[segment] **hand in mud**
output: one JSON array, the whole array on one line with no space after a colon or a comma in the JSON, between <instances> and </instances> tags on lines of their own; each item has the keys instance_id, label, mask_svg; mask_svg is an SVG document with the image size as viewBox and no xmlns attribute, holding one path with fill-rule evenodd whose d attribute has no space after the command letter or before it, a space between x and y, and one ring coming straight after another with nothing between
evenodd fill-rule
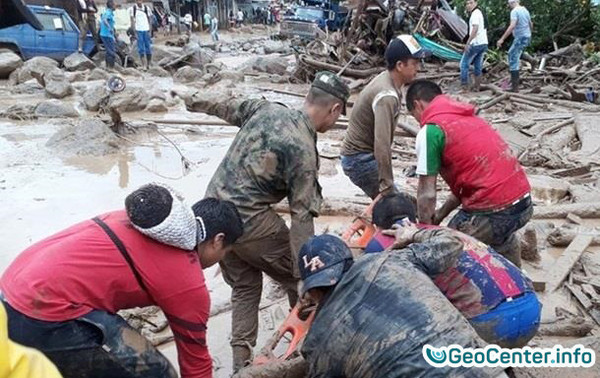
<instances>
[{"instance_id":1,"label":"hand in mud","mask_svg":"<svg viewBox=\"0 0 600 378\"><path fill-rule=\"evenodd\" d=\"M408 218L402 220L401 224L396 224L392 225L392 229L388 230L382 230L383 235L394 236L396 241L389 247L385 251L390 250L403 248L413 242L413 238L418 229L415 224L411 222Z\"/></svg>"}]
</instances>

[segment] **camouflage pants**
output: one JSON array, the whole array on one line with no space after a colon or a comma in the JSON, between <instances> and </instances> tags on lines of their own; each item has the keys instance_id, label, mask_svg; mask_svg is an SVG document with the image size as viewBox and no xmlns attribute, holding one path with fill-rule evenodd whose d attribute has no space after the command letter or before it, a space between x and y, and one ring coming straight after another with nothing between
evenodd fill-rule
<instances>
[{"instance_id":1,"label":"camouflage pants","mask_svg":"<svg viewBox=\"0 0 600 378\"><path fill-rule=\"evenodd\" d=\"M32 347L41 351L56 365L64 378L104 378L108 377L131 378L177 378L177 373L166 358L146 339L119 316L102 311L94 311L74 320L62 322L46 322L27 317L4 302L8 317L9 335L12 340L26 346Z\"/></svg>"},{"instance_id":2,"label":"camouflage pants","mask_svg":"<svg viewBox=\"0 0 600 378\"><path fill-rule=\"evenodd\" d=\"M484 213L468 212L462 209L453 217L448 226L452 228L474 237L482 242L487 244L505 257L518 267L521 267L521 259L520 246L515 234L517 230L525 226L532 216L533 210L531 199L529 197L520 201L516 204L504 210L490 213Z\"/></svg>"},{"instance_id":3,"label":"camouflage pants","mask_svg":"<svg viewBox=\"0 0 600 378\"><path fill-rule=\"evenodd\" d=\"M290 306L294 306L297 301L297 280L293 276L289 231L282 219L282 224L272 235L256 240L250 240L235 244L232 252L228 253L220 263L225 281L232 287L232 337L230 343L232 347L242 347L246 348L255 346L258 332L258 321L259 305L262 292L263 272L281 284L287 292ZM234 361L236 357L234 352Z\"/></svg>"},{"instance_id":4,"label":"camouflage pants","mask_svg":"<svg viewBox=\"0 0 600 378\"><path fill-rule=\"evenodd\" d=\"M97 30L96 17L94 16L82 16L78 26L80 30L79 43L79 49L82 49L88 32L92 34L93 39L97 46L99 44L100 40Z\"/></svg>"}]
</instances>

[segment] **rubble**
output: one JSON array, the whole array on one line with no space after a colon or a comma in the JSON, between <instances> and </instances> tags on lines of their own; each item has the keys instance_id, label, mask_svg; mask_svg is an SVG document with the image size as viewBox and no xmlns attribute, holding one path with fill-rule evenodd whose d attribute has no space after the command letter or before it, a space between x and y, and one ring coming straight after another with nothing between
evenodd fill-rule
<instances>
[{"instance_id":1,"label":"rubble","mask_svg":"<svg viewBox=\"0 0 600 378\"><path fill-rule=\"evenodd\" d=\"M64 72L61 70L56 68L42 75L41 74L42 85L44 85L47 95L53 98L61 99L72 94L74 90L71 84L67 79Z\"/></svg>"},{"instance_id":2,"label":"rubble","mask_svg":"<svg viewBox=\"0 0 600 378\"><path fill-rule=\"evenodd\" d=\"M204 75L204 71L188 66L184 66L177 70L177 72L173 76L174 80L182 83L186 83L195 82L201 80Z\"/></svg>"},{"instance_id":3,"label":"rubble","mask_svg":"<svg viewBox=\"0 0 600 378\"><path fill-rule=\"evenodd\" d=\"M0 50L0 79L6 78L14 71L23 65L22 59L16 54L11 51L5 50Z\"/></svg>"},{"instance_id":4,"label":"rubble","mask_svg":"<svg viewBox=\"0 0 600 378\"><path fill-rule=\"evenodd\" d=\"M99 80L107 80L110 75L108 72L100 68L94 68L90 73L87 78L88 81Z\"/></svg>"},{"instance_id":5,"label":"rubble","mask_svg":"<svg viewBox=\"0 0 600 378\"><path fill-rule=\"evenodd\" d=\"M34 78L33 74L36 74L40 76L47 72L51 72L54 68L58 68L59 63L51 58L43 57L34 57L24 62L22 66L11 73L9 77L9 80L12 85L15 85L23 83Z\"/></svg>"},{"instance_id":6,"label":"rubble","mask_svg":"<svg viewBox=\"0 0 600 378\"><path fill-rule=\"evenodd\" d=\"M108 101L108 107L119 112L129 112L143 110L148 104L150 100L147 92L142 87L132 87L130 86L125 88L122 92L112 94Z\"/></svg>"},{"instance_id":7,"label":"rubble","mask_svg":"<svg viewBox=\"0 0 600 378\"><path fill-rule=\"evenodd\" d=\"M70 118L78 117L80 115L75 108L71 105L67 104L62 101L55 99L50 99L52 100L47 100L40 103L35 107L34 113L36 117L59 118L65 117Z\"/></svg>"},{"instance_id":8,"label":"rubble","mask_svg":"<svg viewBox=\"0 0 600 378\"><path fill-rule=\"evenodd\" d=\"M97 65L84 54L76 52L66 57L63 62L63 65L67 71L76 71L93 70Z\"/></svg>"},{"instance_id":9,"label":"rubble","mask_svg":"<svg viewBox=\"0 0 600 378\"><path fill-rule=\"evenodd\" d=\"M84 105L87 110L92 111L98 111L102 104L106 102L110 94L107 88L105 82L94 86L85 91L82 96Z\"/></svg>"},{"instance_id":10,"label":"rubble","mask_svg":"<svg viewBox=\"0 0 600 378\"><path fill-rule=\"evenodd\" d=\"M157 99L159 98L155 98L150 100L146 108L147 111L154 113L167 112L168 110L165 100Z\"/></svg>"},{"instance_id":11,"label":"rubble","mask_svg":"<svg viewBox=\"0 0 600 378\"><path fill-rule=\"evenodd\" d=\"M86 118L72 124L68 124L52 136L46 144L46 147L54 149L62 155L71 156L102 156L118 152L122 142L110 128L101 120L97 118Z\"/></svg>"}]
</instances>

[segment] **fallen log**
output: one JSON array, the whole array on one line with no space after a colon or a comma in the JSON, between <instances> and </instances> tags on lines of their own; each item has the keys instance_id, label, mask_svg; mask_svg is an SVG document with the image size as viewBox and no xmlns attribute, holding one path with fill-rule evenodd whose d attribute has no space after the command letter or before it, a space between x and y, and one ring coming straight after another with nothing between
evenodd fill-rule
<instances>
[{"instance_id":1,"label":"fallen log","mask_svg":"<svg viewBox=\"0 0 600 378\"><path fill-rule=\"evenodd\" d=\"M582 337L588 335L595 325L595 323L583 317L576 317L574 318L557 320L556 322L547 324L542 324L539 329L536 335L543 336L563 336Z\"/></svg>"},{"instance_id":2,"label":"fallen log","mask_svg":"<svg viewBox=\"0 0 600 378\"><path fill-rule=\"evenodd\" d=\"M590 202L588 203L577 203L560 205L544 206L537 206L534 208L533 219L564 219L570 212L582 218L600 218L600 203L596 202Z\"/></svg>"},{"instance_id":3,"label":"fallen log","mask_svg":"<svg viewBox=\"0 0 600 378\"><path fill-rule=\"evenodd\" d=\"M321 62L317 60L310 58L305 55L300 55L298 59L302 63L308 66L322 70L326 70L334 72L338 72L344 67L338 65L327 63ZM383 71L385 69L379 67L362 70L354 69L349 68L344 70L344 76L347 76L361 79L370 77L375 75Z\"/></svg>"},{"instance_id":4,"label":"fallen log","mask_svg":"<svg viewBox=\"0 0 600 378\"><path fill-rule=\"evenodd\" d=\"M501 102L506 100L510 97L508 93L504 93L499 95L485 103L480 106L479 107L480 110L484 110L489 108Z\"/></svg>"},{"instance_id":5,"label":"fallen log","mask_svg":"<svg viewBox=\"0 0 600 378\"><path fill-rule=\"evenodd\" d=\"M308 370L308 364L301 356L290 360L280 361L275 361L271 363L262 365L250 366L240 370L239 372L232 376L232 378L302 378L306 377Z\"/></svg>"}]
</instances>

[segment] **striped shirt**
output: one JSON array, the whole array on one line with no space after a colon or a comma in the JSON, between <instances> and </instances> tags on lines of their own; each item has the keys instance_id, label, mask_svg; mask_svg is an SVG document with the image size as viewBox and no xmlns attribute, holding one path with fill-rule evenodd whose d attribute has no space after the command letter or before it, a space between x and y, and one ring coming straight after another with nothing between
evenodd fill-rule
<instances>
[{"instance_id":1,"label":"striped shirt","mask_svg":"<svg viewBox=\"0 0 600 378\"><path fill-rule=\"evenodd\" d=\"M444 229L459 237L464 242L463 252L459 257L455 265L440 274L430 277L453 305L468 319L489 312L507 299L529 292L533 291L532 284L522 271L501 255L485 244L467 235L445 227L418 225L422 229ZM394 241L394 237L383 235L379 230L371 240L365 249L365 253L381 252L391 246Z\"/></svg>"}]
</instances>

